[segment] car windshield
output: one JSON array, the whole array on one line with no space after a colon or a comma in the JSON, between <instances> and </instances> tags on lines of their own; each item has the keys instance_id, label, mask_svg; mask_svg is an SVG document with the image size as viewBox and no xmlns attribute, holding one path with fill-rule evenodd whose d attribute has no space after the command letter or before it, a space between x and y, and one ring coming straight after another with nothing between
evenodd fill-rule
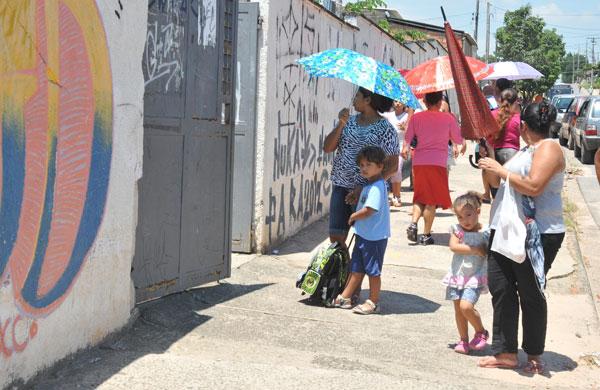
<instances>
[{"instance_id":1,"label":"car windshield","mask_svg":"<svg viewBox=\"0 0 600 390\"><path fill-rule=\"evenodd\" d=\"M566 111L566 110L569 106L573 100L573 98L559 98L556 103L555 105L557 109L557 110L562 111Z\"/></svg>"},{"instance_id":2,"label":"car windshield","mask_svg":"<svg viewBox=\"0 0 600 390\"><path fill-rule=\"evenodd\" d=\"M600 118L600 100L596 100L594 103L591 116L594 118Z\"/></svg>"}]
</instances>

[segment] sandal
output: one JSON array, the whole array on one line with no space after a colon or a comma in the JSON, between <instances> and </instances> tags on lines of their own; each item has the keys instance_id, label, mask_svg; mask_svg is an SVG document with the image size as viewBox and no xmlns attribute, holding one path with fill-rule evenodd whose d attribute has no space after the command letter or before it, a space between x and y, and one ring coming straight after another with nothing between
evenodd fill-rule
<instances>
[{"instance_id":1,"label":"sandal","mask_svg":"<svg viewBox=\"0 0 600 390\"><path fill-rule=\"evenodd\" d=\"M369 299L367 299L363 304L356 306L353 310L354 313L363 315L376 314L380 313L380 306Z\"/></svg>"},{"instance_id":2,"label":"sandal","mask_svg":"<svg viewBox=\"0 0 600 390\"><path fill-rule=\"evenodd\" d=\"M523 369L524 373L535 374L543 374L545 370L545 363L540 360L528 360L527 363Z\"/></svg>"},{"instance_id":3,"label":"sandal","mask_svg":"<svg viewBox=\"0 0 600 390\"><path fill-rule=\"evenodd\" d=\"M394 207L401 207L402 204L401 203L400 197L393 196L390 201L391 206Z\"/></svg>"},{"instance_id":4,"label":"sandal","mask_svg":"<svg viewBox=\"0 0 600 390\"><path fill-rule=\"evenodd\" d=\"M333 303L333 306L337 308L347 309L351 309L352 307L351 299L349 298L344 298L340 293L335 299Z\"/></svg>"}]
</instances>

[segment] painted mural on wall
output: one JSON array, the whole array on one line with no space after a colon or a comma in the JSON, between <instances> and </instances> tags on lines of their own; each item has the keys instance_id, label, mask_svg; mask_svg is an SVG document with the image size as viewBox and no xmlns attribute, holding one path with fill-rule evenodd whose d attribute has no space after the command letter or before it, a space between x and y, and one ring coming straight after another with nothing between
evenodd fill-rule
<instances>
[{"instance_id":1,"label":"painted mural on wall","mask_svg":"<svg viewBox=\"0 0 600 390\"><path fill-rule=\"evenodd\" d=\"M22 351L37 334L38 326L36 320L53 312L65 299L83 265L100 227L107 195L112 149L112 85L108 51L104 27L94 0L25 0L0 2L0 84L0 301L0 359ZM7 297L11 298L18 310L11 311L5 308Z\"/></svg>"}]
</instances>

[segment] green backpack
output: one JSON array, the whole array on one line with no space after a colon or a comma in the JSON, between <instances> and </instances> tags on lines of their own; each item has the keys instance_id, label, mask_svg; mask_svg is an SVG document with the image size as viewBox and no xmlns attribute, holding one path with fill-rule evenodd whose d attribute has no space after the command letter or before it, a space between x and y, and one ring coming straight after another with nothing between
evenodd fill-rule
<instances>
[{"instance_id":1,"label":"green backpack","mask_svg":"<svg viewBox=\"0 0 600 390\"><path fill-rule=\"evenodd\" d=\"M320 303L328 307L333 306L333 302L339 293L341 293L346 284L349 273L349 269L350 257L347 249L342 247L340 243L334 242L328 246L320 248L316 255L312 258L311 262L306 271L302 273L296 282L296 286L302 290L302 295L309 294L312 301Z\"/></svg>"}]
</instances>

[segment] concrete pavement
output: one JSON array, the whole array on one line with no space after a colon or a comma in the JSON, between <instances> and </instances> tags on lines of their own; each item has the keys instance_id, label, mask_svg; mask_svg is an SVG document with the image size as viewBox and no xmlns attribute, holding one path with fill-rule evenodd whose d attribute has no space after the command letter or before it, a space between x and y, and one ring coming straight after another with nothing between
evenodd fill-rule
<instances>
[{"instance_id":1,"label":"concrete pavement","mask_svg":"<svg viewBox=\"0 0 600 390\"><path fill-rule=\"evenodd\" d=\"M486 352L468 356L454 354L452 345L457 339L452 305L444 299L444 288L440 282L452 258L447 246L448 231L455 218L450 211L440 211L433 226L436 245L425 247L408 244L404 231L409 220L410 205L406 203L392 212L393 237L388 245L382 282L382 315L363 317L341 309L329 309L308 305L294 286L295 278L307 265L312 251L326 240L327 220L318 222L287 241L270 256L234 255L232 277L219 284L215 283L139 306L139 314L130 327L97 347L77 354L51 369L31 382L31 387L47 389L91 388L112 389L281 388L285 389L335 387L351 389L370 388L479 388L483 386L575 388L600 388L600 369L580 356L600 351L600 328L583 262L599 264L600 252L593 249L600 241L586 217L585 204L575 178L586 174L585 168L570 160L571 172L564 191L578 205L573 230L569 232L551 272L548 290L549 320L546 359L549 375L529 377L519 370L491 370L478 368L475 361ZM450 175L453 198L469 189L481 190L479 173L462 156ZM491 299L488 293L482 297L478 306L486 327L491 328ZM482 214L485 223L489 212L489 206L485 205ZM411 193L404 192L403 201L411 201Z\"/></svg>"}]
</instances>

